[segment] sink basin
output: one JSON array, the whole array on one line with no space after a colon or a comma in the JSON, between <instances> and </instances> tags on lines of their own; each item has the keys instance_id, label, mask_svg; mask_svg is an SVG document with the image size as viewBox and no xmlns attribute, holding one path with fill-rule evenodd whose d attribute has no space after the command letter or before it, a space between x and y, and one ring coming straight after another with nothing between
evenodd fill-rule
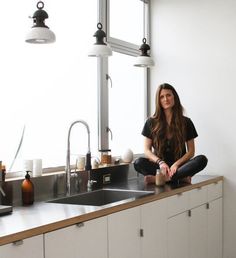
<instances>
[{"instance_id":1,"label":"sink basin","mask_svg":"<svg viewBox=\"0 0 236 258\"><path fill-rule=\"evenodd\" d=\"M101 206L108 204L109 204L120 201L129 200L133 200L155 193L152 191L145 191L131 190L109 189L99 189L101 190L97 190L90 192L83 193L71 196L53 200L47 202L51 203L70 204L82 205Z\"/></svg>"}]
</instances>

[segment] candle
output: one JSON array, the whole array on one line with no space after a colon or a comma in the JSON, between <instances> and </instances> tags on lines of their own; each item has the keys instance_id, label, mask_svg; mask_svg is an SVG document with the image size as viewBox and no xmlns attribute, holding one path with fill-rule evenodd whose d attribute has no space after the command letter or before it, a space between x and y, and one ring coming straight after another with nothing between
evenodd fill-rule
<instances>
[{"instance_id":1,"label":"candle","mask_svg":"<svg viewBox=\"0 0 236 258\"><path fill-rule=\"evenodd\" d=\"M26 171L31 171L32 173L33 169L33 160L24 160L23 163L23 169L24 173Z\"/></svg>"},{"instance_id":2,"label":"candle","mask_svg":"<svg viewBox=\"0 0 236 258\"><path fill-rule=\"evenodd\" d=\"M85 169L85 156L78 156L76 161L76 165L78 170L81 171Z\"/></svg>"},{"instance_id":3,"label":"candle","mask_svg":"<svg viewBox=\"0 0 236 258\"><path fill-rule=\"evenodd\" d=\"M42 176L42 159L34 159L33 162L33 174L34 178L36 176Z\"/></svg>"}]
</instances>

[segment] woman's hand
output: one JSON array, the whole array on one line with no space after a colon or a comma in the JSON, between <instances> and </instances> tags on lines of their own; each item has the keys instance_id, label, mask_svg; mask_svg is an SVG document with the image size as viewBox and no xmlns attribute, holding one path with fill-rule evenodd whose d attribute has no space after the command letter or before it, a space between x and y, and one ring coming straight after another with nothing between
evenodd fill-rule
<instances>
[{"instance_id":1,"label":"woman's hand","mask_svg":"<svg viewBox=\"0 0 236 258\"><path fill-rule=\"evenodd\" d=\"M165 180L168 181L170 180L170 169L168 165L164 162L164 164L163 162L160 166L161 173L165 176Z\"/></svg>"},{"instance_id":2,"label":"woman's hand","mask_svg":"<svg viewBox=\"0 0 236 258\"><path fill-rule=\"evenodd\" d=\"M178 167L178 165L174 163L170 168L170 171L169 174L171 178L177 171Z\"/></svg>"}]
</instances>

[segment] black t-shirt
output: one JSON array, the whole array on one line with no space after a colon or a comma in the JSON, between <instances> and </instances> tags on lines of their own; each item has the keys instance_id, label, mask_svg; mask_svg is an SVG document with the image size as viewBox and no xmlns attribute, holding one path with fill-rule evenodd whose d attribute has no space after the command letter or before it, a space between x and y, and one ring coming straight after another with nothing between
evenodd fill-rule
<instances>
[{"instance_id":1,"label":"black t-shirt","mask_svg":"<svg viewBox=\"0 0 236 258\"><path fill-rule=\"evenodd\" d=\"M169 166L173 164L175 162L174 153L173 139L166 139L165 144L164 150L163 157L161 157ZM186 142L197 137L198 135L194 125L190 118L184 116L186 128L186 137L185 142ZM142 131L142 135L152 140L153 143L152 127L153 121L154 121L153 118L148 118L146 121ZM182 146L182 157L186 152L186 145ZM159 156L156 150L154 149L156 154Z\"/></svg>"}]
</instances>

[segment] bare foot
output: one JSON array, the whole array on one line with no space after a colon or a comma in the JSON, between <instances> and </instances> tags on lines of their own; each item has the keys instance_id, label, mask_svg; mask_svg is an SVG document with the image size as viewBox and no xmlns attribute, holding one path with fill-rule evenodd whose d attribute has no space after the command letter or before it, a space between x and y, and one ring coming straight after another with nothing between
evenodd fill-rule
<instances>
[{"instance_id":1,"label":"bare foot","mask_svg":"<svg viewBox=\"0 0 236 258\"><path fill-rule=\"evenodd\" d=\"M156 177L153 175L148 175L144 177L144 182L147 184L151 184L155 183Z\"/></svg>"}]
</instances>

